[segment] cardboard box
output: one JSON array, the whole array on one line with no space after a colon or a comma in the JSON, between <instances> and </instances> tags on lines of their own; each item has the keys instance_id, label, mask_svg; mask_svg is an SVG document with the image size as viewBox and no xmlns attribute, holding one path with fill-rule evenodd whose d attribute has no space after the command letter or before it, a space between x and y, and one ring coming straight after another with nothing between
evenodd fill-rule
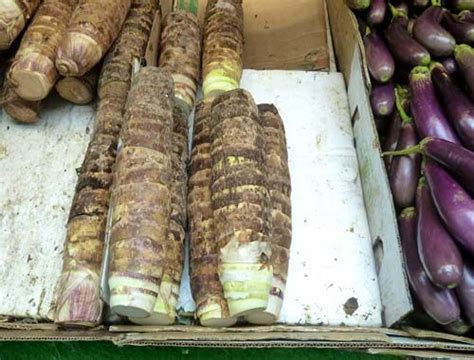
<instances>
[{"instance_id":1,"label":"cardboard box","mask_svg":"<svg viewBox=\"0 0 474 360\"><path fill-rule=\"evenodd\" d=\"M101 327L87 331L64 331L49 323L32 324L4 321L0 321L0 341L52 340L57 341L85 341L106 340L122 345L198 346L221 347L310 347L360 349L375 353L387 353L436 358L456 357L461 358L472 358L474 354L474 340L456 336L404 327L400 329L392 329L414 310L403 265L395 214L384 166L380 154L380 147L369 102L370 80L366 69L362 42L358 32L355 18L342 0L244 0L245 26L245 40L244 67L251 69L281 69L335 71L335 60L345 79L367 215L378 271L378 280L383 308L384 328L327 327L321 326L287 326L239 327L219 330L193 326L154 327L150 326L113 326L108 329ZM171 7L171 0L162 1L164 16ZM198 12L201 18L206 5L204 1L199 3Z\"/></svg>"}]
</instances>

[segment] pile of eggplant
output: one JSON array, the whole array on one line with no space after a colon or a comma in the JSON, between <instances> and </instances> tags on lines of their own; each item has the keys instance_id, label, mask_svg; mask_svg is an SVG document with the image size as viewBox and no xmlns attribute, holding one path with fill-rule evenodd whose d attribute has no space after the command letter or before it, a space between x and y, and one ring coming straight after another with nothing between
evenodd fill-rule
<instances>
[{"instance_id":1,"label":"pile of eggplant","mask_svg":"<svg viewBox=\"0 0 474 360\"><path fill-rule=\"evenodd\" d=\"M356 14L364 41L368 68L372 81L371 104L384 153L384 159L398 216L399 228L407 272L414 300L435 325L455 334L466 334L474 324L474 47L474 0L405 0L347 0L347 4Z\"/></svg>"}]
</instances>

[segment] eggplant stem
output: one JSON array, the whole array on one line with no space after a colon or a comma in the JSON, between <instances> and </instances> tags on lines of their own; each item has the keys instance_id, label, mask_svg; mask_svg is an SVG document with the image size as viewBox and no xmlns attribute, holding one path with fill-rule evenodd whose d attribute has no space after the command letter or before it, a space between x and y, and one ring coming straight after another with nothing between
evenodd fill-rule
<instances>
[{"instance_id":1,"label":"eggplant stem","mask_svg":"<svg viewBox=\"0 0 474 360\"><path fill-rule=\"evenodd\" d=\"M441 1L442 0L431 0L431 5L434 6L442 6Z\"/></svg>"},{"instance_id":2,"label":"eggplant stem","mask_svg":"<svg viewBox=\"0 0 474 360\"><path fill-rule=\"evenodd\" d=\"M411 122L412 120L410 116L406 113L403 107L401 99L401 93L400 95L401 89L397 86L395 89L395 93L396 107L403 122L404 123Z\"/></svg>"},{"instance_id":3,"label":"eggplant stem","mask_svg":"<svg viewBox=\"0 0 474 360\"><path fill-rule=\"evenodd\" d=\"M400 150L390 151L384 152L383 151L382 156L404 156L421 153L424 153L424 149L427 143L434 139L431 137L427 137L423 139L418 143L419 144Z\"/></svg>"},{"instance_id":4,"label":"eggplant stem","mask_svg":"<svg viewBox=\"0 0 474 360\"><path fill-rule=\"evenodd\" d=\"M413 154L417 154L422 152L422 147L421 143L416 145L400 150L383 152L381 156L408 156Z\"/></svg>"}]
</instances>

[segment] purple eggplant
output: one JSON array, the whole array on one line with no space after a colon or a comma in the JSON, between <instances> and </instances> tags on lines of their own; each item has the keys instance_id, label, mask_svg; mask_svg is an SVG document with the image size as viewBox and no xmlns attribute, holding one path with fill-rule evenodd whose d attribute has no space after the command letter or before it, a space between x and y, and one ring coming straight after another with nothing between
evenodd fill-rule
<instances>
[{"instance_id":1,"label":"purple eggplant","mask_svg":"<svg viewBox=\"0 0 474 360\"><path fill-rule=\"evenodd\" d=\"M432 80L435 87L439 94L449 119L456 130L459 137L464 145L471 150L474 150L474 105L470 100L458 86L454 80L450 76L441 64L437 64L432 67Z\"/></svg>"},{"instance_id":2,"label":"purple eggplant","mask_svg":"<svg viewBox=\"0 0 474 360\"><path fill-rule=\"evenodd\" d=\"M455 47L455 58L459 67L462 76L469 90L469 94L472 100L474 100L474 49L466 44L462 44Z\"/></svg>"},{"instance_id":3,"label":"purple eggplant","mask_svg":"<svg viewBox=\"0 0 474 360\"><path fill-rule=\"evenodd\" d=\"M394 86L392 82L389 82L385 84L374 84L370 97L371 106L375 116L381 117L390 115L393 111L395 106L395 99Z\"/></svg>"},{"instance_id":4,"label":"purple eggplant","mask_svg":"<svg viewBox=\"0 0 474 360\"><path fill-rule=\"evenodd\" d=\"M462 318L458 319L452 323L445 325L444 328L447 332L452 334L461 336L462 335L466 334L471 328L471 324Z\"/></svg>"},{"instance_id":5,"label":"purple eggplant","mask_svg":"<svg viewBox=\"0 0 474 360\"><path fill-rule=\"evenodd\" d=\"M416 242L417 222L415 208L411 207L403 210L398 219L401 243L405 261L405 266L410 284L418 300L423 308L429 316L439 323L445 325L452 323L460 317L460 311L459 304L454 294L453 290L439 288L433 285L426 274L419 258Z\"/></svg>"},{"instance_id":6,"label":"purple eggplant","mask_svg":"<svg viewBox=\"0 0 474 360\"><path fill-rule=\"evenodd\" d=\"M414 37L433 55L439 57L449 56L453 52L456 42L452 35L441 26L440 23L446 10L439 6L432 6L428 8L418 17L413 30Z\"/></svg>"},{"instance_id":7,"label":"purple eggplant","mask_svg":"<svg viewBox=\"0 0 474 360\"><path fill-rule=\"evenodd\" d=\"M460 11L465 10L474 11L474 1L472 0L452 0L452 4L454 8Z\"/></svg>"},{"instance_id":8,"label":"purple eggplant","mask_svg":"<svg viewBox=\"0 0 474 360\"><path fill-rule=\"evenodd\" d=\"M406 26L403 22L403 17L395 17L390 25L389 24L385 31L385 38L391 51L396 59L402 64L407 66L428 65L431 61L431 57L427 49L426 49L413 38L409 34Z\"/></svg>"},{"instance_id":9,"label":"purple eggplant","mask_svg":"<svg viewBox=\"0 0 474 360\"><path fill-rule=\"evenodd\" d=\"M371 3L371 0L346 0L346 3L348 7L354 10L363 10L368 9Z\"/></svg>"},{"instance_id":10,"label":"purple eggplant","mask_svg":"<svg viewBox=\"0 0 474 360\"><path fill-rule=\"evenodd\" d=\"M364 38L368 68L370 73L375 80L381 83L387 83L392 77L395 70L395 63L393 57L382 38L373 32L367 34Z\"/></svg>"},{"instance_id":11,"label":"purple eggplant","mask_svg":"<svg viewBox=\"0 0 474 360\"><path fill-rule=\"evenodd\" d=\"M420 163L421 159L419 154L412 154L410 155L393 158L390 170L389 179L395 205L398 209L402 209L411 206L415 203L415 197L418 179L420 174ZM414 123L409 119L404 119L401 125L397 146L397 150L401 150L414 146L418 141Z\"/></svg>"},{"instance_id":12,"label":"purple eggplant","mask_svg":"<svg viewBox=\"0 0 474 360\"><path fill-rule=\"evenodd\" d=\"M425 155L446 167L455 177L461 184L465 190L469 192L473 197L474 193L474 152L471 151L460 145L455 144L445 140L434 138L425 138L416 146L399 152L387 150L384 154L384 158L387 156L393 156L408 155L416 152Z\"/></svg>"},{"instance_id":13,"label":"purple eggplant","mask_svg":"<svg viewBox=\"0 0 474 360\"><path fill-rule=\"evenodd\" d=\"M448 12L446 12L443 19L442 24L451 35L455 38L458 43L463 43L472 44L474 41L474 23L462 20L454 15Z\"/></svg>"},{"instance_id":14,"label":"purple eggplant","mask_svg":"<svg viewBox=\"0 0 474 360\"><path fill-rule=\"evenodd\" d=\"M434 87L431 78L431 70L427 67L418 66L413 69L410 75L411 109L418 133L422 137L432 137L439 138L459 144L460 142L456 134L450 125L437 99Z\"/></svg>"},{"instance_id":15,"label":"purple eggplant","mask_svg":"<svg viewBox=\"0 0 474 360\"><path fill-rule=\"evenodd\" d=\"M452 76L456 76L458 73L458 66L456 60L455 61L454 57L447 57L449 58L445 58L442 62L442 64L448 73L448 74Z\"/></svg>"},{"instance_id":16,"label":"purple eggplant","mask_svg":"<svg viewBox=\"0 0 474 360\"><path fill-rule=\"evenodd\" d=\"M464 315L467 319L471 325L474 325L474 266L472 262L465 259L464 263L463 276L462 281L456 289L456 293Z\"/></svg>"},{"instance_id":17,"label":"purple eggplant","mask_svg":"<svg viewBox=\"0 0 474 360\"><path fill-rule=\"evenodd\" d=\"M381 24L384 20L386 15L387 7L387 0L372 0L371 4L366 17L368 23L373 26Z\"/></svg>"},{"instance_id":18,"label":"purple eggplant","mask_svg":"<svg viewBox=\"0 0 474 360\"><path fill-rule=\"evenodd\" d=\"M384 139L382 147L384 152L397 150L396 149L398 142L401 126L402 120L400 116L398 111L395 111L392 116L386 136ZM384 156L384 160L386 168L388 173L390 173L391 166L392 160L392 155L387 155L389 156Z\"/></svg>"},{"instance_id":19,"label":"purple eggplant","mask_svg":"<svg viewBox=\"0 0 474 360\"><path fill-rule=\"evenodd\" d=\"M454 174L464 188L472 195L474 195L474 152L467 149L462 146L440 139L428 138L420 143L421 147L424 148L424 153L431 158L444 166Z\"/></svg>"},{"instance_id":20,"label":"purple eggplant","mask_svg":"<svg viewBox=\"0 0 474 360\"><path fill-rule=\"evenodd\" d=\"M442 166L428 160L423 164L423 172L426 178L435 204L439 214L443 221L449 231L463 248L467 250L469 254L474 255L474 201L471 197Z\"/></svg>"},{"instance_id":21,"label":"purple eggplant","mask_svg":"<svg viewBox=\"0 0 474 360\"><path fill-rule=\"evenodd\" d=\"M426 273L432 282L439 287L444 288L455 288L460 282L462 277L463 265L461 254L451 236L444 227L433 202L425 179L422 177L419 182L416 197L416 206L418 213L417 242L418 250L420 258Z\"/></svg>"}]
</instances>

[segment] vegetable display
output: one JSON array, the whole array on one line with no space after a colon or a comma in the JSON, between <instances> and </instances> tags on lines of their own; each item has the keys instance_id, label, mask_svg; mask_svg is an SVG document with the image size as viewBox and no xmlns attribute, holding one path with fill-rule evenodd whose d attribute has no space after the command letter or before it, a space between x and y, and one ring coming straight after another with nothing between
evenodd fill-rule
<instances>
[{"instance_id":1,"label":"vegetable display","mask_svg":"<svg viewBox=\"0 0 474 360\"><path fill-rule=\"evenodd\" d=\"M66 30L67 24L76 4L77 0L68 0L64 1L56 0L44 0L40 5L36 13L22 38L20 46L16 54L8 75L8 79L17 94L25 100L36 101L46 98L54 86L59 76L55 66L56 51L63 36Z\"/></svg>"},{"instance_id":2,"label":"vegetable display","mask_svg":"<svg viewBox=\"0 0 474 360\"><path fill-rule=\"evenodd\" d=\"M99 101L96 116L95 133L86 153L80 172L67 227L67 232L64 256L64 264L57 293L55 322L65 326L81 326L92 327L101 322L103 303L99 294L99 278L108 209L109 191L112 179L119 133L122 125L122 119L131 77L132 60L141 58L144 54L158 3L156 0L134 0L131 9L118 38L104 62L99 81Z\"/></svg>"},{"instance_id":3,"label":"vegetable display","mask_svg":"<svg viewBox=\"0 0 474 360\"><path fill-rule=\"evenodd\" d=\"M446 331L455 334L466 334L474 324L473 280L474 246L474 50L474 2L470 0L449 1L429 0L397 1L393 0L373 1L347 1L347 5L352 8L360 23L368 24L368 28L360 27L361 35L364 39L367 64L372 82L370 101L392 192L395 208L399 216L399 230L406 263L405 265L415 302L431 318ZM415 315L410 318L416 326L418 320ZM389 60L391 55L395 59L393 66ZM419 321L419 326L428 325Z\"/></svg>"},{"instance_id":4,"label":"vegetable display","mask_svg":"<svg viewBox=\"0 0 474 360\"><path fill-rule=\"evenodd\" d=\"M131 0L80 0L75 8L64 35L57 50L56 66L60 74L64 76L81 76L93 68L102 58L118 36L131 5Z\"/></svg>"},{"instance_id":5,"label":"vegetable display","mask_svg":"<svg viewBox=\"0 0 474 360\"><path fill-rule=\"evenodd\" d=\"M9 49L12 44L24 28L40 4L41 0L5 0L1 2L0 13L0 50L4 50Z\"/></svg>"}]
</instances>

